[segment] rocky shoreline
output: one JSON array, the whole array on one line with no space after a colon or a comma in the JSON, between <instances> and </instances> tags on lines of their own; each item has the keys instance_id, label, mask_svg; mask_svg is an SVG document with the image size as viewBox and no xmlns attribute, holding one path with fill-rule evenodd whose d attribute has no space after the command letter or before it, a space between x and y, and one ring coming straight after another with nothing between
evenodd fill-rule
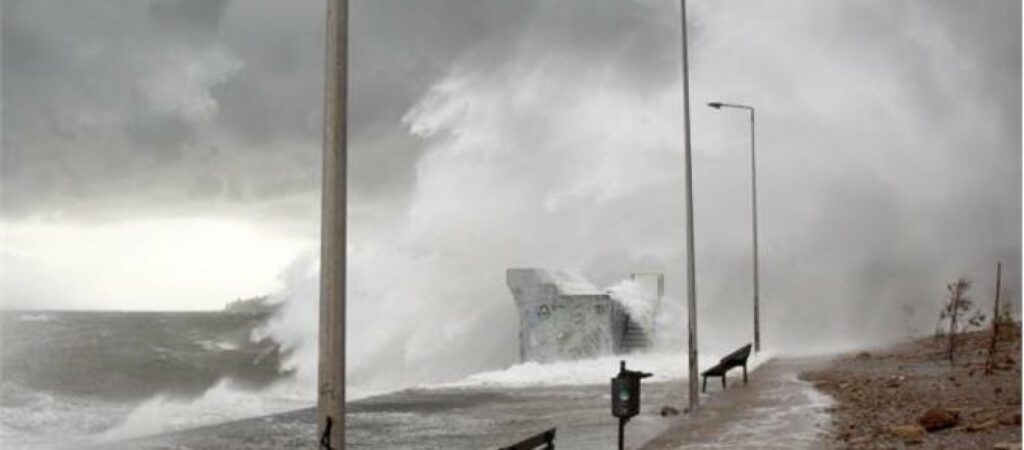
<instances>
[{"instance_id":1,"label":"rocky shoreline","mask_svg":"<svg viewBox=\"0 0 1024 450\"><path fill-rule=\"evenodd\" d=\"M814 383L816 388L833 397L837 403L829 409L834 420L830 429L833 444L838 447L859 449L916 447L921 448L955 448L1002 449L1021 448L1021 330L1019 324L1002 327L998 341L993 374L984 373L992 330L971 332L958 337L958 348L952 364L947 357L948 340L929 337L897 345L880 351L862 352L838 357L826 368L804 372L800 378Z\"/></svg>"}]
</instances>

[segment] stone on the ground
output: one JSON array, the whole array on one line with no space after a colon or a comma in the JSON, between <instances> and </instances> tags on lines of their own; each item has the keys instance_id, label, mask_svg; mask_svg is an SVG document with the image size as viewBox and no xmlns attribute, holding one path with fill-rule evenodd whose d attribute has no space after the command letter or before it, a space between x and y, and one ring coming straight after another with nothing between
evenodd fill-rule
<instances>
[{"instance_id":1,"label":"stone on the ground","mask_svg":"<svg viewBox=\"0 0 1024 450\"><path fill-rule=\"evenodd\" d=\"M913 444L922 443L925 439L927 435L927 431L920 425L913 424L909 425L892 426L889 431L891 435L901 440L906 444Z\"/></svg>"},{"instance_id":2,"label":"stone on the ground","mask_svg":"<svg viewBox=\"0 0 1024 450\"><path fill-rule=\"evenodd\" d=\"M675 416L679 414L679 410L673 407L669 406L663 406L660 411L660 415L663 417L671 416Z\"/></svg>"},{"instance_id":3,"label":"stone on the ground","mask_svg":"<svg viewBox=\"0 0 1024 450\"><path fill-rule=\"evenodd\" d=\"M933 408L928 410L919 418L918 423L929 432L937 431L955 426L959 423L959 414L942 408Z\"/></svg>"}]
</instances>

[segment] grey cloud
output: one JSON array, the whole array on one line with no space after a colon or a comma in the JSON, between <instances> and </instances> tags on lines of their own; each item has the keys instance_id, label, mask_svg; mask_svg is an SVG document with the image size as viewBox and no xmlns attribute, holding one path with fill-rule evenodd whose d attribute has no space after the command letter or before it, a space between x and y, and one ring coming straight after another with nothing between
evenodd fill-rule
<instances>
[{"instance_id":1,"label":"grey cloud","mask_svg":"<svg viewBox=\"0 0 1024 450\"><path fill-rule=\"evenodd\" d=\"M176 179L174 173L189 173L190 154L201 154L212 146L229 155L220 169L244 191L273 197L291 194L298 184L314 198L317 191L322 81L323 3L169 1L140 2L4 2L3 7L3 214L9 217L131 205L134 197L142 202L129 211L109 211L114 215L154 207L143 193L179 190L179 202L188 202L187 180ZM406 138L403 146L401 115L459 54L482 38L514 8L497 6L504 2L466 7L450 1L424 2L353 2L350 131L353 159L364 163L355 179L355 189L371 199L404 194L413 178L416 142ZM153 94L152 78L163 73L171 81L188 82L203 66L218 63L218 49L241 65L225 79L207 82L208 94L217 107L213 115L197 120L181 114L203 112L204 104L159 105L196 92L176 93L172 84ZM271 175L247 172L253 165L244 160L277 159L279 168L299 171ZM79 154L123 169L117 176L79 164ZM250 195L223 197L229 203L262 201ZM173 198L163 198L162 206L176 211ZM295 181L284 183L266 181L282 177ZM452 26L447 20L457 20L469 27Z\"/></svg>"},{"instance_id":2,"label":"grey cloud","mask_svg":"<svg viewBox=\"0 0 1024 450\"><path fill-rule=\"evenodd\" d=\"M163 31L182 31L189 34L198 32L207 33L216 33L220 20L228 4L228 0L153 0L150 6L151 15Z\"/></svg>"},{"instance_id":3,"label":"grey cloud","mask_svg":"<svg viewBox=\"0 0 1024 450\"><path fill-rule=\"evenodd\" d=\"M173 47L186 45L156 39L146 6L138 2L76 3L45 2L3 3L3 117L2 170L3 180L2 209L5 216L54 212L82 202L96 201L98 207L128 189L132 177L148 177L179 154L196 133L191 124L147 107L142 79L161 72L153 61Z\"/></svg>"},{"instance_id":4,"label":"grey cloud","mask_svg":"<svg viewBox=\"0 0 1024 450\"><path fill-rule=\"evenodd\" d=\"M242 2L179 0L160 0L145 4L134 2L59 2L5 3L3 32L4 118L4 214L18 216L69 207L60 201L63 182L52 187L55 196L42 198L22 160L30 157L52 170L51 177L66 177L71 184L98 185L84 191L116 195L130 183L122 178L146 177L192 160L183 156L212 145L239 158L316 158L319 152L322 76L323 2ZM353 189L369 201L404 198L414 179L414 163L419 156L417 141L405 137L401 118L415 101L459 60L477 66L504 61L527 35L580 61L609 55L602 48L618 45L619 64L646 83L659 76L662 83L672 77L673 55L659 50L673 45L671 21L656 27L643 26L656 11L644 3L584 2L551 5L537 1L528 2L431 0L419 2L351 2L350 140L353 160L358 164ZM217 60L201 59L212 48L221 48L241 65L225 79L208 84L217 111L200 124L156 109L143 81L193 58L199 64L214 64ZM75 152L130 169L119 177L81 172L67 174L68 154ZM305 180L307 192L316 195L318 169L305 166L293 177ZM237 172L243 167L223 168L248 184L261 184L266 175ZM269 185L252 189L270 196L280 195ZM293 149L287 155L267 156L283 146ZM44 25L56 22L65 24L59 28ZM96 205L122 203L97 200ZM164 176L170 183L188 184ZM78 196L74 204L89 200ZM190 72L173 73L182 78Z\"/></svg>"},{"instance_id":5,"label":"grey cloud","mask_svg":"<svg viewBox=\"0 0 1024 450\"><path fill-rule=\"evenodd\" d=\"M126 133L128 140L128 144L136 148L145 147L160 150L158 159L162 162L171 162L181 156L181 148L188 143L192 142L195 137L194 132L188 124L178 117L154 114L136 117L126 124Z\"/></svg>"},{"instance_id":6,"label":"grey cloud","mask_svg":"<svg viewBox=\"0 0 1024 450\"><path fill-rule=\"evenodd\" d=\"M306 191L314 199L317 193L322 79L323 2L246 2L165 0L149 2L3 2L3 28L3 215L14 217L78 207L110 205L139 208L131 198L144 199L146 190L179 192L175 211L190 202L190 173L206 169L194 165L211 146L222 154L217 171L224 182L222 202L246 204ZM660 2L530 1L526 2L430 0L413 2L351 2L350 133L354 201L402 203L412 187L424 142L409 137L400 119L428 88L452 70L499 71L510 62L555 55L569 65L600 65L636 86L638 95L658 95L678 79L678 29L676 4ZM959 2L858 2L774 3L778 14L802 15L817 51L790 55L796 67L765 65L786 52L734 55L745 60L752 75L775 80L772 90L801 95L802 60L824 66L844 59L847 67L900 71L913 101L906 116L946 126L960 102L944 83L943 56L924 45L938 38L947 40L958 67L973 67L977 79L961 94L989 99L1000 135L1017 137L999 148L1019 149L1019 105L1005 98L1020 98L1019 2L1003 1L981 8ZM208 84L217 111L198 122L153 108L138 81L162 69L148 57L184 52L184 58L217 46L241 65L225 79ZM747 38L750 34L727 34L710 17L718 11L752 9L758 2L733 5L691 1L694 94L702 93L701 69L709 62L716 42ZM544 139L542 114L522 132ZM270 166L289 173L251 173L252 168ZM762 19L765 40L771 35L771 16Z\"/></svg>"}]
</instances>

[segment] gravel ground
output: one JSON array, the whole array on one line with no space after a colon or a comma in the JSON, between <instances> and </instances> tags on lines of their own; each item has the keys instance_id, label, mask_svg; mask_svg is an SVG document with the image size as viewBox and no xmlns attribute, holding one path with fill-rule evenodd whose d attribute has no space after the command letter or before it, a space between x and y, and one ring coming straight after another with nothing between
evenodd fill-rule
<instances>
[{"instance_id":1,"label":"gravel ground","mask_svg":"<svg viewBox=\"0 0 1024 450\"><path fill-rule=\"evenodd\" d=\"M948 339L925 338L878 351L864 352L838 357L826 368L805 372L800 376L837 401L831 409L833 420L831 431L834 445L845 448L900 448L904 447L966 449L1021 448L1021 332L1019 324L1003 327L997 348L997 368L991 376L983 373L991 335L991 330L968 333L958 338L958 348L952 365L947 357ZM930 409L929 418L922 419Z\"/></svg>"}]
</instances>

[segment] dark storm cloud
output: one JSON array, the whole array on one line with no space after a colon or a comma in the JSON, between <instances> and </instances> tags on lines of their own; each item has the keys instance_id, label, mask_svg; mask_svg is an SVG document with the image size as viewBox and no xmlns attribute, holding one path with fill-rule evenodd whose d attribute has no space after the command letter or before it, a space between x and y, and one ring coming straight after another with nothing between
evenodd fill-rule
<instances>
[{"instance_id":1,"label":"dark storm cloud","mask_svg":"<svg viewBox=\"0 0 1024 450\"><path fill-rule=\"evenodd\" d=\"M205 103L188 104L195 92L175 92L175 77L204 76L201 67L172 71L183 66L194 54L192 47L204 48L212 45L211 36L197 40L197 31L216 29L216 10L185 8L183 3L107 2L103 3L43 2L4 2L2 37L3 114L2 199L4 216L54 212L140 193L131 184L160 173L163 168L177 163L197 134L195 116L204 113ZM195 27L187 19L199 11L205 15ZM218 64L216 53L207 56Z\"/></svg>"},{"instance_id":2,"label":"dark storm cloud","mask_svg":"<svg viewBox=\"0 0 1024 450\"><path fill-rule=\"evenodd\" d=\"M142 214L167 209L255 207L262 214L269 210L261 204L304 195L313 204L318 191L321 121L323 1L292 2L187 0L75 2L41 0L32 2L5 1L2 5L3 145L0 162L2 215L9 218L53 214ZM675 2L635 1L351 1L350 176L354 203L399 208L408 197L426 141L410 136L401 120L430 87L453 71L499 72L524 61L558 58L567 66L602 66L641 95L659 95L679 80L678 13ZM707 13L730 8L740 13L758 2L727 4L691 2L694 95L714 85L714 77L700 73L716 52L729 51L765 84L759 86L772 100L810 106L800 113L807 128L849 118L848 105L830 105L821 92L804 92L801 79L836 75L814 72L814 67L833 64L870 71L898 71L912 103L896 105L909 120L934 132L955 127L961 94L990 100L991 110L981 111L1008 141L986 144L1019 153L1019 105L1020 91L1019 2L994 2L983 8L965 1L837 2L776 3L776 12L747 24L761 32L725 32ZM796 14L811 34L792 52L769 45L773 24ZM948 86L944 65L975 74L968 88ZM522 133L544 140L546 120L541 112ZM803 135L799 141L833 147L835 136ZM849 123L847 141L873 125ZM289 202L276 214L293 215L299 203ZM795 61L790 68L776 63L782 56ZM850 74L838 83L856 83L856 74ZM968 152L943 158L971 159ZM934 41L946 46L936 53Z\"/></svg>"},{"instance_id":3,"label":"dark storm cloud","mask_svg":"<svg viewBox=\"0 0 1024 450\"><path fill-rule=\"evenodd\" d=\"M292 194L298 183L313 196L317 190L322 81L323 2L314 1L293 3L162 0L150 2L4 2L3 7L3 214L9 218L51 212L89 211L102 204L134 205L147 210L146 188L172 193L162 202L189 202L187 182L171 175L204 168L188 167L213 148L223 157L216 161L221 176L242 191L270 197ZM622 2L530 2L429 0L418 2L351 2L350 135L354 190L369 201L390 201L408 194L421 144L408 136L400 121L411 105L457 61L481 67L498 65L529 35L540 36L561 54L583 61L604 54L609 46L619 47L614 57L642 82L666 82L673 74L672 26L644 26L658 20L649 4ZM293 173L250 173L245 160L276 161ZM258 202L267 199L245 195L222 198L225 203ZM119 168L115 178L94 166ZM40 178L61 180L40 190ZM266 178L292 179L296 182L266 183ZM275 191L273 185L290 185L288 191ZM101 196L125 197L112 203Z\"/></svg>"}]
</instances>

